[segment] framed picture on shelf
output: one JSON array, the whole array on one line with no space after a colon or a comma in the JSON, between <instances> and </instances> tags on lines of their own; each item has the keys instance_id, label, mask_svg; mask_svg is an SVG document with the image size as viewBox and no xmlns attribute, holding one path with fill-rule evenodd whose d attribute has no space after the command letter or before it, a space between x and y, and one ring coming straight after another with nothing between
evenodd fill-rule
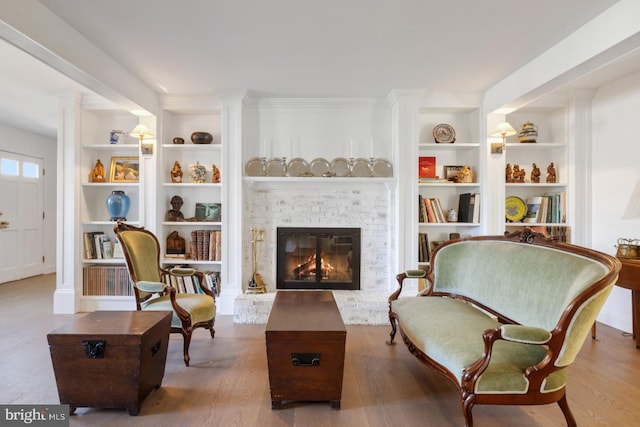
<instances>
[{"instance_id":1,"label":"framed picture on shelf","mask_svg":"<svg viewBox=\"0 0 640 427\"><path fill-rule=\"evenodd\" d=\"M221 220L221 203L196 203L195 210L195 216L198 220L218 222Z\"/></svg>"},{"instance_id":2,"label":"framed picture on shelf","mask_svg":"<svg viewBox=\"0 0 640 427\"><path fill-rule=\"evenodd\" d=\"M112 157L111 160L109 182L139 182L139 157Z\"/></svg>"},{"instance_id":3,"label":"framed picture on shelf","mask_svg":"<svg viewBox=\"0 0 640 427\"><path fill-rule=\"evenodd\" d=\"M450 180L453 181L457 181L458 177L458 176L464 167L465 166L459 165L445 165L443 169L443 173L444 179Z\"/></svg>"}]
</instances>

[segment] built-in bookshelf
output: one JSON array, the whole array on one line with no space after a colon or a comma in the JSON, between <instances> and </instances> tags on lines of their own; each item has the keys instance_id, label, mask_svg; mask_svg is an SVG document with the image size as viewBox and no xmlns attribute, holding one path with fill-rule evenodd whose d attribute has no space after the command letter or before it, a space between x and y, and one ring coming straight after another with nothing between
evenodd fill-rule
<instances>
[{"instance_id":1,"label":"built-in bookshelf","mask_svg":"<svg viewBox=\"0 0 640 427\"><path fill-rule=\"evenodd\" d=\"M417 218L419 231L417 236L418 254L418 265L424 266L428 263L431 249L438 243L453 237L475 235L479 233L481 221L480 212L481 194L480 171L481 163L480 159L479 110L473 107L455 108L432 108L420 108L420 124L418 154L415 166L418 170ZM446 143L435 142L434 128L444 124L448 125L455 133L455 141ZM476 218L460 217L461 200L472 195L476 211ZM426 162L432 169L425 178L425 172L422 168ZM463 180L461 173L464 168L469 174Z\"/></svg>"},{"instance_id":2,"label":"built-in bookshelf","mask_svg":"<svg viewBox=\"0 0 640 427\"><path fill-rule=\"evenodd\" d=\"M570 180L570 173L568 165L568 151L566 121L566 108L557 106L545 108L538 106L529 106L513 112L505 118L519 132L523 124L529 122L536 126L538 134L535 142L518 142L518 135L508 137L505 152L505 198L518 197L527 207L524 217L516 221L511 221L505 218L505 227L509 232L526 225L561 241L570 241L571 207L568 191ZM516 167L523 171L521 182L509 182L507 168L515 169ZM532 174L534 168L539 170L539 183Z\"/></svg>"},{"instance_id":3,"label":"built-in bookshelf","mask_svg":"<svg viewBox=\"0 0 640 427\"><path fill-rule=\"evenodd\" d=\"M82 284L83 309L90 309L102 307L100 301L116 302L122 298L131 298L124 259L118 250L114 255L114 245L116 238L113 229L115 222L110 216L106 200L114 191L121 191L129 197L130 205L126 219L128 223L139 225L142 217L140 167L138 141L127 134L138 122L138 117L126 111L109 109L105 110L84 109L82 113L80 156L81 161L79 189L80 221L80 231L76 233L76 244L82 267L78 273L78 282ZM120 173L123 163L130 167L130 172L126 177Z\"/></svg>"},{"instance_id":4,"label":"built-in bookshelf","mask_svg":"<svg viewBox=\"0 0 640 427\"><path fill-rule=\"evenodd\" d=\"M168 269L177 265L189 266L217 278L216 286L222 282L224 255L224 226L226 219L226 208L223 204L223 184L225 177L225 170L223 162L221 127L221 112L219 108L186 108L168 104L163 111L161 123L160 154L158 175L160 185L157 206L157 213L160 225L158 231L162 254L161 264ZM192 142L191 135L195 132L205 132L212 136L212 143L198 144ZM174 202L178 201L180 214L176 214Z\"/></svg>"}]
</instances>

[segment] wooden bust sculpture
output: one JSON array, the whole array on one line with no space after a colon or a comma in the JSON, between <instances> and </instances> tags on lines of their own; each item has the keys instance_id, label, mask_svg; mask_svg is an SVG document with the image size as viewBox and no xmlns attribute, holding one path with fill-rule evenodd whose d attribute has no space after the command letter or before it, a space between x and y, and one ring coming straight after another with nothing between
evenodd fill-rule
<instances>
[{"instance_id":1,"label":"wooden bust sculpture","mask_svg":"<svg viewBox=\"0 0 640 427\"><path fill-rule=\"evenodd\" d=\"M180 196L176 195L172 197L171 202L172 209L169 210L167 214L167 221L184 221L184 216L180 210L180 209L183 204L183 200Z\"/></svg>"}]
</instances>

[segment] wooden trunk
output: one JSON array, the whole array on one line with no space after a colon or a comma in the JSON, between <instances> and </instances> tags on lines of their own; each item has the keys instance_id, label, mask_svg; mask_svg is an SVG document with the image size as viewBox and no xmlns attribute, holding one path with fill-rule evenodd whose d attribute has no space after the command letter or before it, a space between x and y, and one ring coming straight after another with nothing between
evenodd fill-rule
<instances>
[{"instance_id":1,"label":"wooden trunk","mask_svg":"<svg viewBox=\"0 0 640 427\"><path fill-rule=\"evenodd\" d=\"M331 291L280 291L276 295L265 332L270 387L273 410L280 408L283 401L329 401L334 409L340 409L345 352L346 330Z\"/></svg>"},{"instance_id":2,"label":"wooden trunk","mask_svg":"<svg viewBox=\"0 0 640 427\"><path fill-rule=\"evenodd\" d=\"M48 341L61 404L70 404L70 414L78 407L127 408L129 415L137 415L143 400L153 388L159 388L164 374L172 314L170 311L96 311L73 321L69 324L48 334Z\"/></svg>"}]
</instances>

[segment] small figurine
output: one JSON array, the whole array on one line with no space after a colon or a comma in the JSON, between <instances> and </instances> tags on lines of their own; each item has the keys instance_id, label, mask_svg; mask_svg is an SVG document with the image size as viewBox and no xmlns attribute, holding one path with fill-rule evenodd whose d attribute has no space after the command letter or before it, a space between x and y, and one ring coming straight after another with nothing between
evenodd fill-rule
<instances>
[{"instance_id":1,"label":"small figurine","mask_svg":"<svg viewBox=\"0 0 640 427\"><path fill-rule=\"evenodd\" d=\"M171 202L172 209L168 211L167 216L167 221L184 221L184 216L180 210L180 209L183 204L183 200L180 196L176 195L172 197Z\"/></svg>"},{"instance_id":2,"label":"small figurine","mask_svg":"<svg viewBox=\"0 0 640 427\"><path fill-rule=\"evenodd\" d=\"M553 162L551 162L547 168L547 172L546 181L548 183L556 183L556 171Z\"/></svg>"},{"instance_id":3,"label":"small figurine","mask_svg":"<svg viewBox=\"0 0 640 427\"><path fill-rule=\"evenodd\" d=\"M510 163L507 163L506 167L505 176L505 182L508 183L512 183L513 181L513 173L512 168Z\"/></svg>"},{"instance_id":4,"label":"small figurine","mask_svg":"<svg viewBox=\"0 0 640 427\"><path fill-rule=\"evenodd\" d=\"M91 182L105 182L105 172L104 165L102 164L100 159L98 159L94 168L91 173Z\"/></svg>"},{"instance_id":5,"label":"small figurine","mask_svg":"<svg viewBox=\"0 0 640 427\"><path fill-rule=\"evenodd\" d=\"M524 178L526 174L525 170L521 169L519 165L515 164L513 167L513 178L512 182L517 183L524 183Z\"/></svg>"},{"instance_id":6,"label":"small figurine","mask_svg":"<svg viewBox=\"0 0 640 427\"><path fill-rule=\"evenodd\" d=\"M540 181L540 174L541 176L540 170L535 163L532 164L531 181L533 183L539 183Z\"/></svg>"},{"instance_id":7,"label":"small figurine","mask_svg":"<svg viewBox=\"0 0 640 427\"><path fill-rule=\"evenodd\" d=\"M458 182L463 183L469 183L473 182L473 175L471 170L470 167L465 165L461 170L458 176Z\"/></svg>"},{"instance_id":8,"label":"small figurine","mask_svg":"<svg viewBox=\"0 0 640 427\"><path fill-rule=\"evenodd\" d=\"M217 168L215 164L212 164L212 183L220 183L220 172L218 168Z\"/></svg>"},{"instance_id":9,"label":"small figurine","mask_svg":"<svg viewBox=\"0 0 640 427\"><path fill-rule=\"evenodd\" d=\"M177 159L174 163L174 164L173 168L170 173L171 177L171 182L174 183L181 183L182 181L183 173L180 165Z\"/></svg>"}]
</instances>

